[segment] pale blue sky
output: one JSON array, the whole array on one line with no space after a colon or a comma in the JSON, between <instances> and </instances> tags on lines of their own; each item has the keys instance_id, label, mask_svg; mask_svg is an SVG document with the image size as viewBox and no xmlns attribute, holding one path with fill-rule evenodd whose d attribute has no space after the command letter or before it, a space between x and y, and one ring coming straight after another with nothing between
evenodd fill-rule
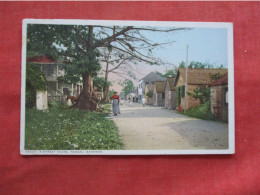
<instances>
[{"instance_id":1,"label":"pale blue sky","mask_svg":"<svg viewBox=\"0 0 260 195\"><path fill-rule=\"evenodd\" d=\"M189 45L188 60L189 64L192 60L193 61L212 64L216 66L220 66L222 64L226 69L228 66L228 55L227 46L228 48L227 36L228 36L226 28L191 28L193 29L179 31L168 33L156 32L152 32L146 31L141 33L146 37L156 43L161 42L176 41L173 43L168 45L163 45L163 48L158 48L153 50L153 54L161 59L166 62L173 64L167 66L148 65L144 63L138 63L134 72L137 78L134 82L135 86L138 80L142 78L146 75L153 71L157 71L163 73L167 70L173 69L173 65L178 66L182 61L186 62L186 52L187 44ZM115 89L120 90L116 83L117 82L123 79L116 76L118 75L111 75L111 79L115 81L114 85Z\"/></svg>"},{"instance_id":2,"label":"pale blue sky","mask_svg":"<svg viewBox=\"0 0 260 195\"><path fill-rule=\"evenodd\" d=\"M227 42L227 29L223 28L194 28L190 30L179 31L172 33L153 33L153 35L150 33L145 33L150 39L155 41L155 42L159 41L163 41L172 40L177 42L168 45L164 45L162 49L156 49L154 52L155 55L160 57L162 60L178 65L182 61L186 61L186 53L187 43L189 46L188 62L194 61L203 62L203 63L208 62L218 66L222 64L226 68L228 63Z\"/></svg>"}]
</instances>

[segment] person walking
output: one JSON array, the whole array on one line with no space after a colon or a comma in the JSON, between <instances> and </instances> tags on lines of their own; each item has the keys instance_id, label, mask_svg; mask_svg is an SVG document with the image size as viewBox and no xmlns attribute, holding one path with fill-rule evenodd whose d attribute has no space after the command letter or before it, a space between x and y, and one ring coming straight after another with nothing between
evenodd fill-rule
<instances>
[{"instance_id":1,"label":"person walking","mask_svg":"<svg viewBox=\"0 0 260 195\"><path fill-rule=\"evenodd\" d=\"M144 96L142 99L143 108L144 106L145 108L146 101Z\"/></svg>"},{"instance_id":2,"label":"person walking","mask_svg":"<svg viewBox=\"0 0 260 195\"><path fill-rule=\"evenodd\" d=\"M119 109L120 98L117 94L117 92L114 92L114 95L109 98L112 100L113 100L112 107L112 109L114 116L117 116L117 114L120 114L120 107Z\"/></svg>"}]
</instances>

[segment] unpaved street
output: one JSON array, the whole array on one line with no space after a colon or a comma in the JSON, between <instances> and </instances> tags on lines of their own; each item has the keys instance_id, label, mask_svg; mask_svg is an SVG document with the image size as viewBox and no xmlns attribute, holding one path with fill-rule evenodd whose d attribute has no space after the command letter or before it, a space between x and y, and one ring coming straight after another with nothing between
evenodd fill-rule
<instances>
[{"instance_id":1,"label":"unpaved street","mask_svg":"<svg viewBox=\"0 0 260 195\"><path fill-rule=\"evenodd\" d=\"M121 111L121 114L117 116L112 116L112 119L118 127L123 141L125 150L143 150L180 149L228 149L228 125L220 122L202 120L185 116L174 111L165 109L160 107L154 107L150 106L142 107L143 104L135 103L131 106L125 101L124 105L120 107Z\"/></svg>"}]
</instances>

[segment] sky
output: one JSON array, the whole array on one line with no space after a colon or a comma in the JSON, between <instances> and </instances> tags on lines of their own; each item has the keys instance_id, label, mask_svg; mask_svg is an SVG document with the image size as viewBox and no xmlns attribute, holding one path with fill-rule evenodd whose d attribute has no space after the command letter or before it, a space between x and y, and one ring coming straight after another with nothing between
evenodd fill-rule
<instances>
[{"instance_id":1,"label":"sky","mask_svg":"<svg viewBox=\"0 0 260 195\"><path fill-rule=\"evenodd\" d=\"M208 62L212 64L218 65L223 64L224 67L227 67L227 29L223 28L194 28L189 30L177 31L173 33L154 33L153 35L150 33L146 33L148 37L149 37L156 42L167 40L171 40L176 42L169 45L164 45L164 48L155 51L158 56L163 60L173 64L178 65L182 61L186 61L186 55L187 45L189 45L188 54L188 61Z\"/></svg>"},{"instance_id":2,"label":"sky","mask_svg":"<svg viewBox=\"0 0 260 195\"><path fill-rule=\"evenodd\" d=\"M155 42L161 42L174 41L174 43L167 45L163 45L163 48L154 49L153 54L158 57L162 60L169 63L174 65L161 66L152 65L154 66L147 65L143 63L139 63L135 72L138 81L146 75L153 71L164 73L168 70L173 68L173 66L178 66L182 61L186 62L187 44L188 46L188 65L191 61L195 61L205 63L207 62L216 66L220 66L222 64L226 69L228 66L228 53L227 48L228 44L227 39L227 28L193 28L189 30L176 31L171 33L161 33L147 32L143 33L146 37ZM119 78L118 79L115 75L113 80L117 80L114 83L114 89L120 90L120 87L116 86L116 82ZM138 83L134 80L134 84Z\"/></svg>"}]
</instances>

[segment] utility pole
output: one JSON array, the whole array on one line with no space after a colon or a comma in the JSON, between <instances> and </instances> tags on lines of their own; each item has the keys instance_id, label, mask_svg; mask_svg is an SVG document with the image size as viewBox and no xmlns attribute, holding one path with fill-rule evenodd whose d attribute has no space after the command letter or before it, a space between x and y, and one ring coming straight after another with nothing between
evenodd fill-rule
<instances>
[{"instance_id":1,"label":"utility pole","mask_svg":"<svg viewBox=\"0 0 260 195\"><path fill-rule=\"evenodd\" d=\"M186 108L187 102L186 104L187 98L187 88L188 74L188 51L189 45L187 45L186 56L186 71L185 82L185 86L184 101L184 110L186 110Z\"/></svg>"}]
</instances>

